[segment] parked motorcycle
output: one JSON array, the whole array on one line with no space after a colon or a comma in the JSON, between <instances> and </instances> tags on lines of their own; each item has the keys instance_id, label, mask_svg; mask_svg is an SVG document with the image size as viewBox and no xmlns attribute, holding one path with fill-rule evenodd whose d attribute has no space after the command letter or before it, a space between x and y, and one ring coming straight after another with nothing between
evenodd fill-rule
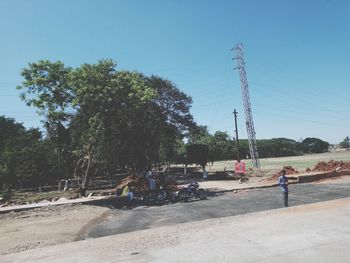
<instances>
[{"instance_id":1,"label":"parked motorcycle","mask_svg":"<svg viewBox=\"0 0 350 263\"><path fill-rule=\"evenodd\" d=\"M143 200L146 205L154 205L161 204L166 201L167 197L167 193L161 186L159 190L149 191L147 191L144 195Z\"/></svg>"},{"instance_id":2,"label":"parked motorcycle","mask_svg":"<svg viewBox=\"0 0 350 263\"><path fill-rule=\"evenodd\" d=\"M178 201L179 199L179 191L176 191L168 189L166 191L167 195L166 199L172 203L174 203Z\"/></svg>"},{"instance_id":3,"label":"parked motorcycle","mask_svg":"<svg viewBox=\"0 0 350 263\"><path fill-rule=\"evenodd\" d=\"M178 197L181 202L186 202L190 199L194 198L199 199L206 199L207 197L207 193L204 189L200 188L199 189L199 185L197 181L193 181L186 187L182 189L178 192Z\"/></svg>"}]
</instances>

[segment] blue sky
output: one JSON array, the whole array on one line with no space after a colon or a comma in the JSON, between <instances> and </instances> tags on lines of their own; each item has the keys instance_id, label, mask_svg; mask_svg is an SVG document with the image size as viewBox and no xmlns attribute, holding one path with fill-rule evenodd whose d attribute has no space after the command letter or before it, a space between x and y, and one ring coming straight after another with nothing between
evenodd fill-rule
<instances>
[{"instance_id":1,"label":"blue sky","mask_svg":"<svg viewBox=\"0 0 350 263\"><path fill-rule=\"evenodd\" d=\"M297 140L308 137L318 137L335 144L350 134L350 1L333 0L285 1L281 0L251 1L196 1L174 0L114 1L62 0L58 1L38 0L0 0L0 114L12 117L30 127L41 126L39 117L32 108L28 108L20 100L15 87L21 83L20 70L38 59L61 60L68 66L76 67L83 63L95 63L98 59L111 58L117 61L119 69L136 70L148 75L155 74L171 80L181 89L193 98L192 112L196 121L200 124L208 126L211 132L218 130L227 131L233 135L233 111L236 107L239 113L240 138L246 138L245 125L238 72L232 70L235 66L230 49L238 42L244 43L247 74L257 138L287 137Z\"/></svg>"}]
</instances>

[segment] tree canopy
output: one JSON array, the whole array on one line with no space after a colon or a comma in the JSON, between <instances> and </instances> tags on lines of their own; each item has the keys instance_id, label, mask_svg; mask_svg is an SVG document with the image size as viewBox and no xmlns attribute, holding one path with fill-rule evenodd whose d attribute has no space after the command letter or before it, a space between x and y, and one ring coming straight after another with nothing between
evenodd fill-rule
<instances>
[{"instance_id":1,"label":"tree canopy","mask_svg":"<svg viewBox=\"0 0 350 263\"><path fill-rule=\"evenodd\" d=\"M320 153L327 152L329 147L329 143L318 138L316 138L310 137L312 138L307 138L302 141L302 144L304 152L309 153Z\"/></svg>"},{"instance_id":2,"label":"tree canopy","mask_svg":"<svg viewBox=\"0 0 350 263\"><path fill-rule=\"evenodd\" d=\"M341 144L339 144L341 148L350 148L350 140L349 136L346 136L342 142L339 143Z\"/></svg>"},{"instance_id":3,"label":"tree canopy","mask_svg":"<svg viewBox=\"0 0 350 263\"><path fill-rule=\"evenodd\" d=\"M25 82L17 88L22 90L22 98L28 105L36 107L39 113L44 116L49 137L56 142L59 154L66 143L70 142L69 149L75 156L75 166L85 180L97 169L101 169L112 175L117 169L126 167L140 171L151 167L153 163L175 161L178 144L195 125L190 111L192 99L176 87L172 82L157 76L147 77L138 72L120 71L116 70L116 63L111 60L102 60L95 64L85 64L75 68L66 67L63 63L59 62L40 61L36 63L31 63L22 73Z\"/></svg>"},{"instance_id":4,"label":"tree canopy","mask_svg":"<svg viewBox=\"0 0 350 263\"><path fill-rule=\"evenodd\" d=\"M0 116L0 186L16 186L20 188L27 186L37 186L41 184L47 183L55 177L55 166L50 170L48 166L52 161L54 157L54 152L50 142L42 139L41 132L37 129L26 129L22 124L18 123L13 119Z\"/></svg>"}]
</instances>

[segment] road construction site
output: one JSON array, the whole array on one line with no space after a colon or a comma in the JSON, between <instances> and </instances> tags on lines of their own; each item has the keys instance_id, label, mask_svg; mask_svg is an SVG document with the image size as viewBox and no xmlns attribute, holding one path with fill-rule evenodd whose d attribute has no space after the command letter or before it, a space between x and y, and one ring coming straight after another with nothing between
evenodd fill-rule
<instances>
[{"instance_id":1,"label":"road construction site","mask_svg":"<svg viewBox=\"0 0 350 263\"><path fill-rule=\"evenodd\" d=\"M350 227L348 223L350 216L350 198L336 200L258 212L234 216L230 216L156 227L99 238L89 238L85 240L44 247L0 256L1 262L159 262L281 262L347 262L350 255L348 247L350 243Z\"/></svg>"},{"instance_id":2,"label":"road construction site","mask_svg":"<svg viewBox=\"0 0 350 263\"><path fill-rule=\"evenodd\" d=\"M329 228L329 222L337 222L337 216L350 216L350 211L344 208L350 203L349 199L340 200L341 205L336 205L340 210L333 209L332 202L327 205L322 205L324 201L350 197L350 176L339 176L314 183L296 184L290 185L290 208L283 208L280 190L276 187L230 190L230 181L212 182L212 186L226 183L226 189L211 187L208 199L189 202L150 207L141 205L136 207L116 209L105 199L83 204L69 204L57 206L46 206L34 209L7 213L0 215L1 224L0 228L1 262L89 262L93 261L106 262L162 262L167 255L173 255L166 261L179 262L212 261L215 256L226 262L253 262L271 257L278 257L287 254L294 257L293 249L317 248L331 237L330 242L336 242L334 228ZM286 244L284 236L293 240L292 245L279 252L274 246L277 239ZM308 217L315 217L315 211L329 220L327 224L323 225L324 220L311 222ZM266 241L264 235L269 235L272 241L266 243L264 253L262 240ZM309 243L304 240L308 230L313 237ZM197 245L207 253L200 253L193 247ZM250 247L249 257L241 255ZM282 227L283 221L287 222L287 230ZM347 238L346 225L342 238ZM315 224L319 227L317 231L310 225ZM211 182L202 182L209 187ZM193 253L194 258L185 258ZM300 248L300 242L307 247ZM331 215L327 214L332 207ZM247 237L243 234L247 230ZM87 247L94 247L93 251ZM261 224L266 224L263 229ZM217 238L223 238L220 242ZM298 228L298 223L302 228Z\"/></svg>"},{"instance_id":3,"label":"road construction site","mask_svg":"<svg viewBox=\"0 0 350 263\"><path fill-rule=\"evenodd\" d=\"M139 200L128 207L116 209L113 189L105 189L106 195L99 196L97 192L91 192L89 197L71 199L45 200L37 203L0 206L0 262L9 262L163 262L165 259L170 262L207 262L218 259L223 262L276 262L282 257L286 262L345 262L347 252L337 242L342 239L347 244L350 231L345 223L349 216L350 190L349 162L335 161L317 162L311 169L302 169L298 166L285 166L288 175L299 179L290 183L289 208L283 208L282 196L277 184L278 171L272 168L270 176L252 176L243 181L233 178L220 177L226 173L209 171L209 180L199 180L200 187L208 190L208 198L204 200L191 200L187 202L165 203L148 207ZM193 179L191 175L178 177L180 184L184 184ZM302 255L308 260L300 260ZM285 221L288 227L282 226ZM330 259L336 257L336 261Z\"/></svg>"}]
</instances>

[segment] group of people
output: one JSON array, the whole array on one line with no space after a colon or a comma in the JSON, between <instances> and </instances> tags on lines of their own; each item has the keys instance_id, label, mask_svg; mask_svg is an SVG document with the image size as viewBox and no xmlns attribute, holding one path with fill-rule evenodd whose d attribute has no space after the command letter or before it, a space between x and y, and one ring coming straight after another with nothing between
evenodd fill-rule
<instances>
[{"instance_id":1,"label":"group of people","mask_svg":"<svg viewBox=\"0 0 350 263\"><path fill-rule=\"evenodd\" d=\"M117 189L116 192L116 198L121 200L124 201L124 205L129 206L132 202L134 198L134 195L132 191L131 192L131 187L130 183L128 183L121 189ZM148 183L148 188L150 192L155 191L157 188L157 181L155 176L153 175L152 171L146 171L143 173L143 177Z\"/></svg>"}]
</instances>

